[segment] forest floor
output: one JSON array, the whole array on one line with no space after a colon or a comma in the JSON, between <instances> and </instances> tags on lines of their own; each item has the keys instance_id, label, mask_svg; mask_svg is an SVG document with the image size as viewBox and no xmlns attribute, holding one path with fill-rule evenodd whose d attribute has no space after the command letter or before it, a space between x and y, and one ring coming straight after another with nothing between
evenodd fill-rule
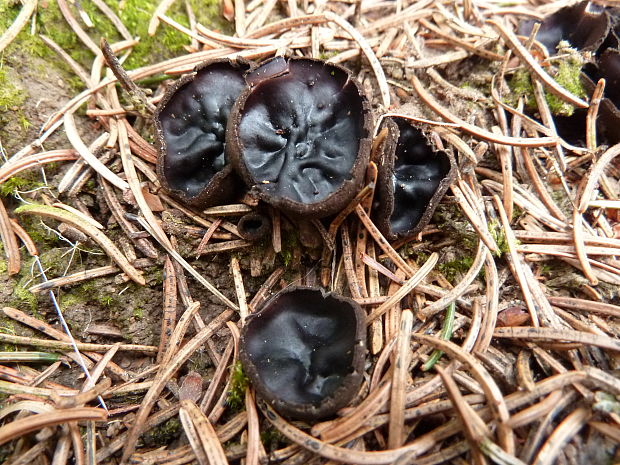
<instances>
[{"instance_id":1,"label":"forest floor","mask_svg":"<svg viewBox=\"0 0 620 465\"><path fill-rule=\"evenodd\" d=\"M120 463L400 463L616 463L620 458L620 357L620 173L618 135L605 127L611 102L598 103L579 75L593 54L566 47L551 57L540 43L515 35L520 21L542 18L570 2L439 0L411 1L225 1L0 0L0 324L0 462L9 464ZM375 227L373 164L369 167L365 191L340 215L313 222L296 220L270 207L272 228L269 238L255 243L241 239L235 226L241 216L258 208L251 195L204 210L191 209L163 191L155 171L157 152L150 104L156 105L173 81L207 59L233 56L258 61L280 54L311 56L348 67L369 95L376 123L388 114L409 119L458 160L458 174L428 224L417 236L388 242ZM322 286L358 301L369 315L366 370L359 394L334 418L313 424L283 419L257 397L238 362L240 315L259 310L269 296L293 284ZM118 84L99 47L105 37L129 74L124 87ZM146 91L146 101L125 88L131 81Z\"/></svg>"}]
</instances>

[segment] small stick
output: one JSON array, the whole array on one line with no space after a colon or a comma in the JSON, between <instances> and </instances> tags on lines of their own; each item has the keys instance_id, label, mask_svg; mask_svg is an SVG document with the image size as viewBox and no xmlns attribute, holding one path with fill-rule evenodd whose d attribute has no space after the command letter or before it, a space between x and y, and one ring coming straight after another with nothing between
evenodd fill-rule
<instances>
[{"instance_id":1,"label":"small stick","mask_svg":"<svg viewBox=\"0 0 620 465\"><path fill-rule=\"evenodd\" d=\"M349 229L346 223L343 223L341 228L342 250L344 262L344 267L351 294L353 298L361 298L362 296L360 289L360 285L358 281L357 276L355 273L352 254L352 249L350 240Z\"/></svg>"},{"instance_id":2,"label":"small stick","mask_svg":"<svg viewBox=\"0 0 620 465\"><path fill-rule=\"evenodd\" d=\"M240 249L251 246L252 242L244 240L232 240L223 242L209 244L205 245L201 251L202 255Z\"/></svg>"},{"instance_id":3,"label":"small stick","mask_svg":"<svg viewBox=\"0 0 620 465\"><path fill-rule=\"evenodd\" d=\"M141 252L145 254L146 257L157 259L159 255L157 250L149 240L145 238L136 238L132 236L140 231L137 227L125 217L125 212L114 191L105 180L100 178L99 183L101 187L107 204L114 218L125 233Z\"/></svg>"},{"instance_id":4,"label":"small stick","mask_svg":"<svg viewBox=\"0 0 620 465\"><path fill-rule=\"evenodd\" d=\"M163 301L163 310L159 349L157 354L156 363L161 363L165 353L168 351L170 338L172 335L176 320L177 298L177 285L176 274L172 262L168 256L166 256L164 264Z\"/></svg>"},{"instance_id":5,"label":"small stick","mask_svg":"<svg viewBox=\"0 0 620 465\"><path fill-rule=\"evenodd\" d=\"M10 219L11 226L15 234L25 246L29 254L33 257L40 255L37 248L30 236L20 225L15 219L11 218Z\"/></svg>"},{"instance_id":6,"label":"small stick","mask_svg":"<svg viewBox=\"0 0 620 465\"><path fill-rule=\"evenodd\" d=\"M70 275L52 279L30 287L28 290L33 293L37 293L49 290L58 287L70 285L74 285L83 281L97 278L120 272L121 270L116 266L105 266L77 272Z\"/></svg>"},{"instance_id":7,"label":"small stick","mask_svg":"<svg viewBox=\"0 0 620 465\"><path fill-rule=\"evenodd\" d=\"M393 449L402 446L406 438L404 425L405 390L411 356L410 341L413 322L413 313L409 310L404 310L401 315L400 323L392 376L390 403L390 417L388 435L388 448Z\"/></svg>"},{"instance_id":8,"label":"small stick","mask_svg":"<svg viewBox=\"0 0 620 465\"><path fill-rule=\"evenodd\" d=\"M586 181L584 188L582 190L580 200L578 203L578 212L583 213L587 210L590 199L592 199L594 190L595 189L600 177L603 175L604 171L614 158L620 155L620 144L616 144L605 151L593 165L584 180Z\"/></svg>"},{"instance_id":9,"label":"small stick","mask_svg":"<svg viewBox=\"0 0 620 465\"><path fill-rule=\"evenodd\" d=\"M535 465L552 465L564 446L573 438L577 436L579 432L592 416L593 412L590 408L582 407L578 407L562 421L559 425L548 438L541 448L533 463Z\"/></svg>"},{"instance_id":10,"label":"small stick","mask_svg":"<svg viewBox=\"0 0 620 465\"><path fill-rule=\"evenodd\" d=\"M231 257L231 262L230 266L234 281L234 285L237 297L239 309L239 312L242 324L243 324L248 314L248 307L246 297L245 289L241 272L238 257Z\"/></svg>"},{"instance_id":11,"label":"small stick","mask_svg":"<svg viewBox=\"0 0 620 465\"><path fill-rule=\"evenodd\" d=\"M382 350L384 342L382 318L379 318L371 323L369 336L371 353L376 355ZM368 273L368 291L369 297L374 298L380 296L380 285L377 271L370 266ZM368 258L376 262L375 257L375 244L371 242L367 244Z\"/></svg>"},{"instance_id":12,"label":"small stick","mask_svg":"<svg viewBox=\"0 0 620 465\"><path fill-rule=\"evenodd\" d=\"M433 253L419 270L410 278L406 281L400 289L385 302L371 313L366 319L367 324L369 324L375 319L380 316L388 310L394 305L399 302L408 294L432 271L438 260L438 253Z\"/></svg>"},{"instance_id":13,"label":"small stick","mask_svg":"<svg viewBox=\"0 0 620 465\"><path fill-rule=\"evenodd\" d=\"M67 4L66 0L58 0L57 3L60 10L63 16L71 28L83 43L89 49L93 52L95 56L99 54L99 49L93 41L88 35L80 26L78 22L72 14Z\"/></svg>"},{"instance_id":14,"label":"small stick","mask_svg":"<svg viewBox=\"0 0 620 465\"><path fill-rule=\"evenodd\" d=\"M580 264L585 275L592 285L595 286L599 283L598 278L594 275L586 250L586 248L583 236L583 225L584 219L582 213L575 207L573 210L573 236L575 251Z\"/></svg>"},{"instance_id":15,"label":"small stick","mask_svg":"<svg viewBox=\"0 0 620 465\"><path fill-rule=\"evenodd\" d=\"M87 163L98 173L104 178L123 191L129 188L129 184L100 162L90 151L81 138L78 132L73 115L73 110L64 114L64 125L67 137L74 148L84 160Z\"/></svg>"},{"instance_id":16,"label":"small stick","mask_svg":"<svg viewBox=\"0 0 620 465\"><path fill-rule=\"evenodd\" d=\"M601 101L603 97L606 83L605 79L600 79L597 84L593 92L586 117L586 145L589 150L595 151L598 146L597 143L597 139L596 122Z\"/></svg>"},{"instance_id":17,"label":"small stick","mask_svg":"<svg viewBox=\"0 0 620 465\"><path fill-rule=\"evenodd\" d=\"M155 110L155 106L149 102L147 97L143 90L139 88L122 67L122 66L105 38L102 38L100 45L105 60L117 79L126 91L135 109L140 112L146 111L147 113L152 114Z\"/></svg>"},{"instance_id":18,"label":"small stick","mask_svg":"<svg viewBox=\"0 0 620 465\"><path fill-rule=\"evenodd\" d=\"M559 220L565 222L567 221L564 214L555 203L547 190L538 173L531 158L531 154L526 147L521 148L521 152L523 163L532 182L534 187L540 198L540 199L549 210L549 212Z\"/></svg>"},{"instance_id":19,"label":"small stick","mask_svg":"<svg viewBox=\"0 0 620 465\"><path fill-rule=\"evenodd\" d=\"M0 167L0 185L12 177L25 170L39 166L48 163L52 163L64 161L69 161L78 159L79 155L77 151L70 149L60 149L32 154L17 158L14 156L6 163Z\"/></svg>"},{"instance_id":20,"label":"small stick","mask_svg":"<svg viewBox=\"0 0 620 465\"><path fill-rule=\"evenodd\" d=\"M205 253L204 251L209 241L217 229L222 223L222 219L217 218L213 222L209 227L205 233L198 246L196 249L196 258L198 258Z\"/></svg>"},{"instance_id":21,"label":"small stick","mask_svg":"<svg viewBox=\"0 0 620 465\"><path fill-rule=\"evenodd\" d=\"M118 265L133 281L141 285L145 285L146 283L142 273L135 268L105 234L72 213L53 207L42 205L25 205L15 210L18 215L22 213L52 218L58 221L64 222L76 228L94 240Z\"/></svg>"},{"instance_id":22,"label":"small stick","mask_svg":"<svg viewBox=\"0 0 620 465\"><path fill-rule=\"evenodd\" d=\"M232 216L243 215L254 211L252 207L244 204L231 204L229 205L217 206L204 209L202 212L204 215L217 217L222 216Z\"/></svg>"},{"instance_id":23,"label":"small stick","mask_svg":"<svg viewBox=\"0 0 620 465\"><path fill-rule=\"evenodd\" d=\"M360 48L366 56L375 75L378 83L384 108L386 109L390 107L390 97L389 88L382 66L364 37L351 24L341 17L329 11L322 13L327 20L335 23L350 34L353 39L357 42Z\"/></svg>"},{"instance_id":24,"label":"small stick","mask_svg":"<svg viewBox=\"0 0 620 465\"><path fill-rule=\"evenodd\" d=\"M147 31L149 36L154 36L160 23L160 16L165 14L167 10L171 7L175 0L162 0L158 5L153 13L149 22Z\"/></svg>"},{"instance_id":25,"label":"small stick","mask_svg":"<svg viewBox=\"0 0 620 465\"><path fill-rule=\"evenodd\" d=\"M504 208L509 219L512 219L513 215L513 171L512 162L513 154L510 146L498 144L496 148L498 154L502 172L503 186L503 196ZM493 132L501 135L502 133L500 129L496 127L492 127Z\"/></svg>"},{"instance_id":26,"label":"small stick","mask_svg":"<svg viewBox=\"0 0 620 465\"><path fill-rule=\"evenodd\" d=\"M60 410L56 410L46 413L41 413L33 415L13 421L0 428L0 445L4 444L9 441L38 430L46 427L53 426L75 421L85 421L89 420L96 421L105 421L107 418L107 413L104 409L85 407L79 408Z\"/></svg>"},{"instance_id":27,"label":"small stick","mask_svg":"<svg viewBox=\"0 0 620 465\"><path fill-rule=\"evenodd\" d=\"M487 20L487 23L494 27L498 32L500 36L507 44L511 49L523 62L540 80L547 88L548 90L559 98L579 108L588 108L588 103L580 98L572 94L558 84L540 65L532 55L520 42L516 35L510 30L497 21L493 20Z\"/></svg>"},{"instance_id":28,"label":"small stick","mask_svg":"<svg viewBox=\"0 0 620 465\"><path fill-rule=\"evenodd\" d=\"M0 37L0 53L18 36L20 32L27 23L36 9L38 3L37 0L27 0L23 2L23 6L16 18L5 32Z\"/></svg>"},{"instance_id":29,"label":"small stick","mask_svg":"<svg viewBox=\"0 0 620 465\"><path fill-rule=\"evenodd\" d=\"M409 277L411 277L415 274L413 270L391 246L374 224L361 206L357 205L355 209L356 213L370 234L375 240L379 246L398 267Z\"/></svg>"},{"instance_id":30,"label":"small stick","mask_svg":"<svg viewBox=\"0 0 620 465\"><path fill-rule=\"evenodd\" d=\"M285 269L281 267L273 271L271 275L265 281L261 286L252 299L249 304L249 312L254 312L267 298L268 294L278 281L284 273Z\"/></svg>"},{"instance_id":31,"label":"small stick","mask_svg":"<svg viewBox=\"0 0 620 465\"><path fill-rule=\"evenodd\" d=\"M529 288L523 269L524 265L522 264L521 259L516 248L516 240L500 199L495 194L493 197L499 212L502 225L507 242L509 251L510 263L512 263L512 269L520 285L523 296L526 302L533 326L539 327L539 320L532 292Z\"/></svg>"},{"instance_id":32,"label":"small stick","mask_svg":"<svg viewBox=\"0 0 620 465\"><path fill-rule=\"evenodd\" d=\"M53 341L42 339L12 335L0 333L0 341L12 344L21 345L29 345L42 347L64 351L71 350L75 347L71 342ZM81 351L98 352L105 352L114 347L114 344L104 344L84 343L76 342L75 346ZM135 352L156 353L158 348L154 346L126 344L121 344L118 349L122 351Z\"/></svg>"},{"instance_id":33,"label":"small stick","mask_svg":"<svg viewBox=\"0 0 620 465\"><path fill-rule=\"evenodd\" d=\"M245 4L244 0L234 0L234 8L235 30L238 37L244 37L246 34L246 19Z\"/></svg>"},{"instance_id":34,"label":"small stick","mask_svg":"<svg viewBox=\"0 0 620 465\"><path fill-rule=\"evenodd\" d=\"M536 147L554 145L557 143L557 139L552 137L526 138L512 137L495 134L468 123L457 116L441 105L424 87L417 77L414 75L410 77L414 88L422 100L434 111L448 121L459 125L460 129L482 139L504 145L519 146Z\"/></svg>"},{"instance_id":35,"label":"small stick","mask_svg":"<svg viewBox=\"0 0 620 465\"><path fill-rule=\"evenodd\" d=\"M282 252L281 231L281 216L279 210L274 208L270 208L271 217L272 223L272 243L273 249L276 254Z\"/></svg>"},{"instance_id":36,"label":"small stick","mask_svg":"<svg viewBox=\"0 0 620 465\"><path fill-rule=\"evenodd\" d=\"M7 268L9 276L19 273L21 266L21 260L16 235L7 212L1 199L0 200L0 238L1 238L7 260Z\"/></svg>"},{"instance_id":37,"label":"small stick","mask_svg":"<svg viewBox=\"0 0 620 465\"><path fill-rule=\"evenodd\" d=\"M436 369L440 376L443 382L449 397L457 413L459 419L463 426L463 432L470 446L473 462L477 465L485 465L486 462L481 451L481 441L490 436L490 432L487 426L469 404L463 398L456 383L451 375L439 366Z\"/></svg>"}]
</instances>

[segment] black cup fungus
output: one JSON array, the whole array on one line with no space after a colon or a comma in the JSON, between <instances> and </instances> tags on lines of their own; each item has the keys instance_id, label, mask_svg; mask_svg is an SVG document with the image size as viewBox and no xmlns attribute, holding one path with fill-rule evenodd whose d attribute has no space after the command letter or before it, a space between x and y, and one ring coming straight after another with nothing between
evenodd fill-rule
<instances>
[{"instance_id":1,"label":"black cup fungus","mask_svg":"<svg viewBox=\"0 0 620 465\"><path fill-rule=\"evenodd\" d=\"M314 59L277 57L265 62L246 75L249 86L240 96L232 110L228 125L226 151L231 161L246 183L265 202L295 215L318 218L336 213L347 205L361 186L369 157L372 120L369 103L360 86L345 68Z\"/></svg>"},{"instance_id":2,"label":"black cup fungus","mask_svg":"<svg viewBox=\"0 0 620 465\"><path fill-rule=\"evenodd\" d=\"M263 238L271 231L271 224L270 219L265 215L257 212L253 212L242 216L237 224L237 230L243 239L251 241L255 241Z\"/></svg>"},{"instance_id":3,"label":"black cup fungus","mask_svg":"<svg viewBox=\"0 0 620 465\"><path fill-rule=\"evenodd\" d=\"M352 300L317 288L303 287L289 287L273 297L260 311L249 316L242 330L240 346L240 357L245 371L259 395L281 413L293 419L315 420L332 415L351 401L357 392L362 380L365 355L365 316L359 305Z\"/></svg>"},{"instance_id":4,"label":"black cup fungus","mask_svg":"<svg viewBox=\"0 0 620 465\"><path fill-rule=\"evenodd\" d=\"M571 46L579 50L597 50L605 41L611 28L611 19L604 7L588 1L584 1L561 9L545 18L542 22L535 38L546 47L550 54L555 54L559 43L563 41L569 42ZM529 36L537 20L527 20L520 23L518 31L520 35Z\"/></svg>"},{"instance_id":5,"label":"black cup fungus","mask_svg":"<svg viewBox=\"0 0 620 465\"><path fill-rule=\"evenodd\" d=\"M375 208L375 221L384 236L390 240L416 235L430 220L435 209L456 175L456 163L451 153L435 150L422 131L403 118L391 117L384 120L384 127L388 127L388 134L383 143L379 162L378 185L378 196Z\"/></svg>"},{"instance_id":6,"label":"black cup fungus","mask_svg":"<svg viewBox=\"0 0 620 465\"><path fill-rule=\"evenodd\" d=\"M230 111L236 99L246 87L243 75L251 66L245 62L234 62L224 58L203 63L193 73L178 80L168 91L158 106L154 116L159 156L157 167L158 176L164 188L185 203L197 207L206 207L230 200L237 190L238 181L225 157L225 132Z\"/></svg>"}]
</instances>

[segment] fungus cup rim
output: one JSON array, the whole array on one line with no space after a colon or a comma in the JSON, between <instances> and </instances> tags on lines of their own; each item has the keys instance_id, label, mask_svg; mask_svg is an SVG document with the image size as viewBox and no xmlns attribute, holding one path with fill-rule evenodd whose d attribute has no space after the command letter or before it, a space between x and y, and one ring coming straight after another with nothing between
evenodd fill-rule
<instances>
[{"instance_id":1,"label":"fungus cup rim","mask_svg":"<svg viewBox=\"0 0 620 465\"><path fill-rule=\"evenodd\" d=\"M259 395L279 412L284 415L291 418L310 421L321 419L332 415L350 403L357 393L363 379L366 350L366 335L365 314L360 305L352 299L323 289L319 287L305 286L291 286L284 289L273 296L257 311L247 317L241 332L239 356L246 374ZM262 379L258 369L245 349L247 345L248 333L252 325L257 323L263 316L284 311L274 306L281 297L287 294L297 293L298 291L320 293L320 299L333 299L347 306L348 311L352 310L355 318L355 339L352 346L351 371L343 377L339 386L332 393L321 400L318 404L287 401L275 396L273 392L268 389Z\"/></svg>"},{"instance_id":2,"label":"fungus cup rim","mask_svg":"<svg viewBox=\"0 0 620 465\"><path fill-rule=\"evenodd\" d=\"M426 131L412 121L402 118L406 123L422 133L430 149L436 154L444 152L449 161L450 169L441 180L414 229L398 233L393 232L391 225L391 217L394 211L394 187L392 181L397 144L400 136L400 131L395 121L396 117L391 116L385 118L381 127L387 127L388 135L382 143L379 151L378 176L378 186L377 186L379 206L374 208L376 225L385 237L391 241L412 237L419 233L430 221L438 205L457 175L457 163L452 149L448 146L439 150L428 135Z\"/></svg>"},{"instance_id":3,"label":"fungus cup rim","mask_svg":"<svg viewBox=\"0 0 620 465\"><path fill-rule=\"evenodd\" d=\"M303 203L262 190L261 184L251 173L244 160L240 131L240 125L247 100L261 83L269 79L279 77L286 73L269 75L250 83L247 78L252 78L252 73L264 66L283 57L275 57L264 61L246 73L246 80L248 86L237 99L231 110L226 133L226 154L236 171L250 189L251 194L271 205L294 216L310 218L320 218L335 214L344 208L361 188L370 156L373 132L373 116L370 102L361 85L352 75L351 71L345 67L319 59L304 57L290 57L284 58L287 64L292 61L319 63L323 66L330 67L347 76L347 82L354 85L361 102L361 134L358 149L353 165L350 171L350 178L343 180L339 187L322 200L312 203Z\"/></svg>"},{"instance_id":4,"label":"fungus cup rim","mask_svg":"<svg viewBox=\"0 0 620 465\"><path fill-rule=\"evenodd\" d=\"M152 118L155 131L154 137L157 153L156 174L165 192L177 198L187 205L198 208L204 208L227 202L240 190L240 181L229 160L226 161L224 166L220 171L216 172L197 195L191 196L182 190L173 188L168 181L164 166L167 155L167 145L161 120L161 113L175 96L181 88L195 80L199 73L214 65L223 64L228 64L234 69L238 70L241 76L250 71L255 67L254 63L242 58L235 59L227 58L217 58L204 61L196 66L191 73L185 74L174 82L168 89L158 104Z\"/></svg>"}]
</instances>

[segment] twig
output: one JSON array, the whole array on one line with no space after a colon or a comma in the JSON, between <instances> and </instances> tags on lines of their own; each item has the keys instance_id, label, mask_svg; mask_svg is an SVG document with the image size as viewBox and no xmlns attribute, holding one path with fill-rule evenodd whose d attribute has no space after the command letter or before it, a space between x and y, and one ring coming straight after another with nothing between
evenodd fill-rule
<instances>
[{"instance_id":1,"label":"twig","mask_svg":"<svg viewBox=\"0 0 620 465\"><path fill-rule=\"evenodd\" d=\"M0 37L0 52L2 52L18 35L23 28L28 22L37 7L37 0L26 0L16 19L12 23L6 31Z\"/></svg>"},{"instance_id":2,"label":"twig","mask_svg":"<svg viewBox=\"0 0 620 465\"><path fill-rule=\"evenodd\" d=\"M438 260L438 253L433 253L419 270L410 278L406 281L400 289L385 302L371 313L366 319L367 324L369 324L378 317L382 315L412 291L434 268Z\"/></svg>"},{"instance_id":3,"label":"twig","mask_svg":"<svg viewBox=\"0 0 620 465\"><path fill-rule=\"evenodd\" d=\"M0 428L0 445L34 431L47 427L74 421L85 421L89 420L96 421L105 421L107 418L107 413L104 409L82 407L82 408L68 409L46 413L36 414L28 417L13 421Z\"/></svg>"},{"instance_id":4,"label":"twig","mask_svg":"<svg viewBox=\"0 0 620 465\"><path fill-rule=\"evenodd\" d=\"M392 375L392 379L390 401L390 417L388 435L388 449L394 449L403 445L406 438L404 430L404 416L405 390L409 367L411 351L410 346L410 340L413 321L413 313L409 310L404 310L401 314L400 321L400 325Z\"/></svg>"},{"instance_id":5,"label":"twig","mask_svg":"<svg viewBox=\"0 0 620 465\"><path fill-rule=\"evenodd\" d=\"M562 87L547 73L543 69L540 65L527 49L522 45L517 37L512 31L505 27L497 21L488 19L487 23L491 25L497 30L499 34L511 49L523 62L540 80L547 88L548 90L559 98L579 108L588 108L589 104L580 98L575 96Z\"/></svg>"},{"instance_id":6,"label":"twig","mask_svg":"<svg viewBox=\"0 0 620 465\"><path fill-rule=\"evenodd\" d=\"M0 238L2 242L5 254L7 258L7 270L9 275L13 275L19 273L21 266L20 254L15 233L12 226L10 219L1 199L0 200Z\"/></svg>"},{"instance_id":7,"label":"twig","mask_svg":"<svg viewBox=\"0 0 620 465\"><path fill-rule=\"evenodd\" d=\"M70 212L53 207L42 205L24 205L15 210L17 214L29 214L52 218L58 221L64 222L76 228L94 240L118 265L132 280L141 285L145 285L146 282L141 272L131 265L122 253L104 233Z\"/></svg>"}]
</instances>

